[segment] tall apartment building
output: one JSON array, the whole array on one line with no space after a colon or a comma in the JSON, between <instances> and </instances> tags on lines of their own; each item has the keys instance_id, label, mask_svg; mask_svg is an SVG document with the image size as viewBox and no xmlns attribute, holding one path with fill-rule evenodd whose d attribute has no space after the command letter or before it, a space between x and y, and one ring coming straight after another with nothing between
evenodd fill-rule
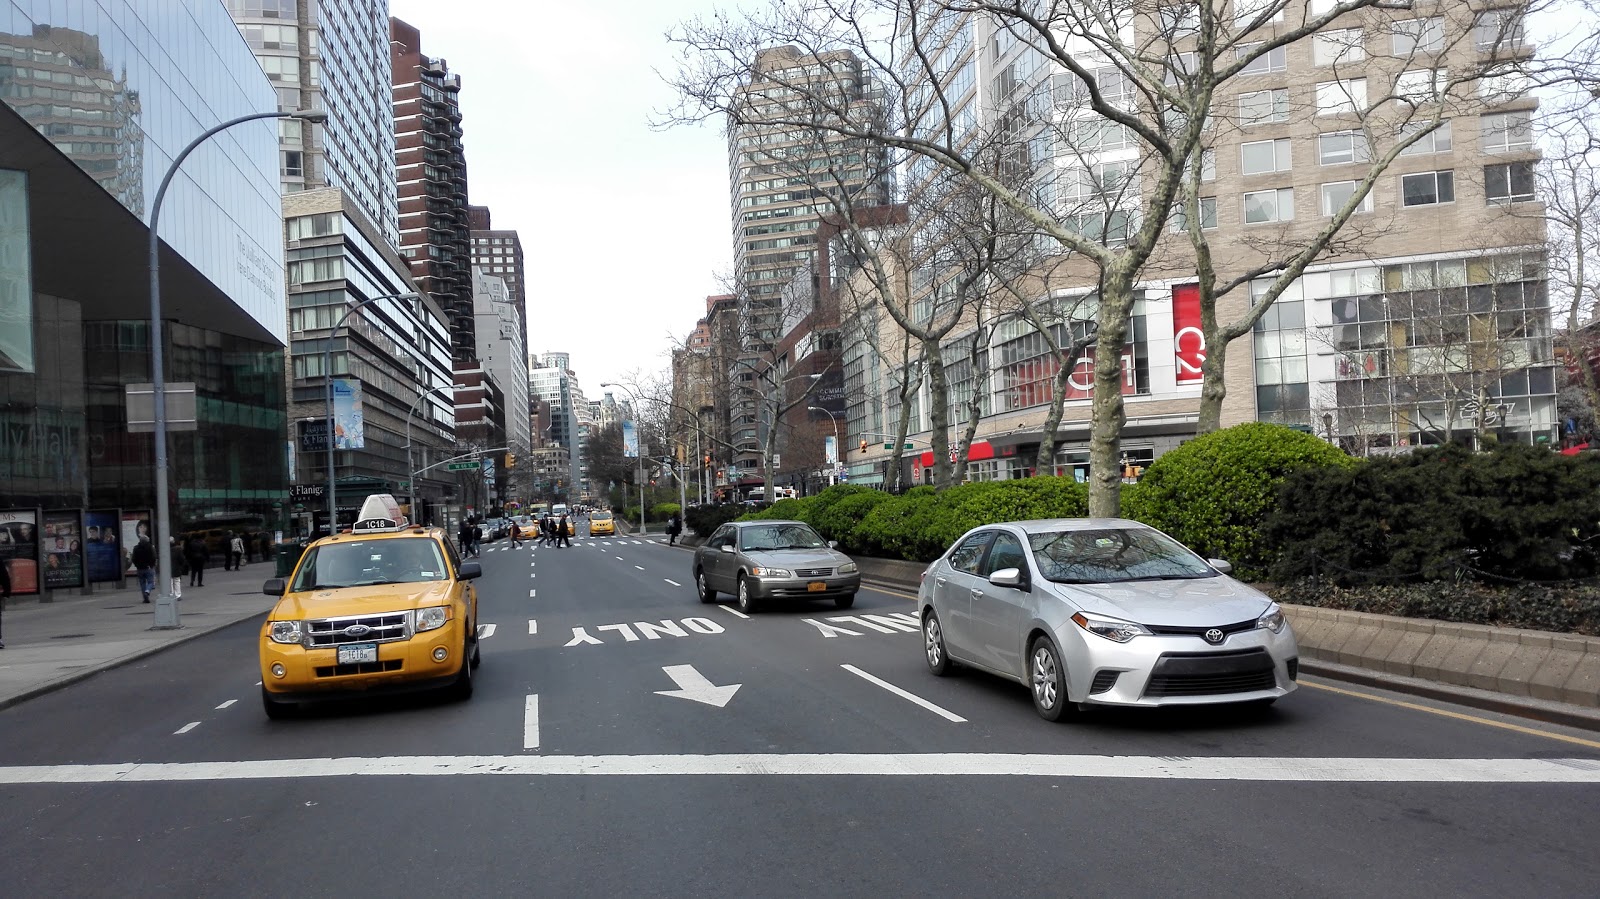
<instances>
[{"instance_id":1,"label":"tall apartment building","mask_svg":"<svg viewBox=\"0 0 1600 899\"><path fill-rule=\"evenodd\" d=\"M1541 224L1532 176L1538 154L1529 125L1539 105L1515 76L1499 76L1450 86L1447 118L1391 164L1346 231L1347 241L1312 265L1252 329L1229 346L1223 424L1265 419L1311 430L1357 452L1394 452L1418 445L1470 438L1479 427L1505 440L1540 443L1555 440L1555 386ZM1446 7L1368 10L1342 17L1312 36L1262 58L1218 90L1201 174L1200 219L1224 279L1261 263L1264 246L1302 243L1324 225L1381 153L1413 134L1395 121L1414 109L1431 119L1445 81L1493 57L1506 60L1533 53L1512 11ZM954 119L980 137L1019 127L1030 167L1057 187L1060 218L1113 245L1144 215L1168 213L1145 208L1151 183L1136 140L1098 128L1078 79L987 18L974 15L941 24L940 69ZM1125 464L1138 467L1193 433L1201 386L1195 270L1184 217L1171 218L1167 237L1143 272L1124 357ZM1039 334L1024 322L1006 317L984 338L993 369L981 388L969 366L949 369L951 430L965 423L964 398L981 389L983 409L967 475L980 480L1030 475L1058 365ZM1069 377L1065 419L1051 472L1086 477L1091 379L1086 362ZM897 420L889 370L853 376L870 401L851 403L849 431L866 432L870 421ZM1111 64L1077 41L1066 48L1090 70L1104 95L1135 110L1139 96ZM1093 297L1094 278L1068 264L1044 288L1065 319ZM1270 34L1333 8L1324 0L1289 5L1274 19L1231 23ZM1245 283L1218 304L1221 321L1238 320L1266 282ZM1177 17L1169 21L1175 79L1196 38ZM851 453L852 481L882 478L884 452ZM925 386L914 398L912 433L926 445L929 399ZM907 473L922 481L934 460L925 452L910 460ZM1050 127L1017 124L1022 110L1043 110ZM847 367L869 355L859 342L846 349ZM970 327L948 339L952 347L974 336ZM1093 133L1093 146L1061 139Z\"/></svg>"},{"instance_id":2,"label":"tall apartment building","mask_svg":"<svg viewBox=\"0 0 1600 899\"><path fill-rule=\"evenodd\" d=\"M505 443L518 466L534 446L530 408L528 357L526 349L526 329L521 312L511 298L505 280L474 267L474 297L477 319L476 330L478 362L503 392ZM523 492L530 481L514 468L501 473L502 499L526 502L528 498Z\"/></svg>"},{"instance_id":3,"label":"tall apartment building","mask_svg":"<svg viewBox=\"0 0 1600 899\"><path fill-rule=\"evenodd\" d=\"M524 256L519 234L516 230L493 229L490 207L485 206L468 206L472 251L472 263L474 267L503 280L510 300L517 308L525 321L527 320Z\"/></svg>"},{"instance_id":4,"label":"tall apartment building","mask_svg":"<svg viewBox=\"0 0 1600 899\"><path fill-rule=\"evenodd\" d=\"M451 73L445 60L422 54L419 29L392 17L389 22L399 193L401 251L410 261L413 277L424 292L432 296L449 317L453 357L466 369L474 367L476 353L466 166L462 137L459 76Z\"/></svg>"},{"instance_id":5,"label":"tall apartment building","mask_svg":"<svg viewBox=\"0 0 1600 899\"><path fill-rule=\"evenodd\" d=\"M392 246L399 243L398 200L395 167L395 137L388 41L388 0L342 0L336 3L295 0L225 0L231 15L276 91L279 110L321 109L330 117L324 125L279 119L280 175L285 193L332 186L344 191L367 220L379 228L382 239Z\"/></svg>"},{"instance_id":6,"label":"tall apartment building","mask_svg":"<svg viewBox=\"0 0 1600 899\"><path fill-rule=\"evenodd\" d=\"M549 406L548 445L566 448L568 468L557 489L560 495L575 503L582 495L582 461L583 439L580 409L584 418L588 417L588 405L579 386L577 377L570 367L570 356L564 353L547 353L539 357L530 356L529 385L530 396L544 401Z\"/></svg>"}]
</instances>

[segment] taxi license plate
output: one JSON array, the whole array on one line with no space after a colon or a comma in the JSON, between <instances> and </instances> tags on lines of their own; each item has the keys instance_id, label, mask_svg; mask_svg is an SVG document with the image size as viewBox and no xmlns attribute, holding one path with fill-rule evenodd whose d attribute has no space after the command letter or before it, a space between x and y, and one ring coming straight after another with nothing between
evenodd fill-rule
<instances>
[{"instance_id":1,"label":"taxi license plate","mask_svg":"<svg viewBox=\"0 0 1600 899\"><path fill-rule=\"evenodd\" d=\"M337 664L343 665L376 662L378 658L378 646L372 642L362 644L354 644L342 645L337 648Z\"/></svg>"},{"instance_id":2,"label":"taxi license plate","mask_svg":"<svg viewBox=\"0 0 1600 899\"><path fill-rule=\"evenodd\" d=\"M809 592L821 592L825 590L827 586L825 582L819 581L813 581L808 584L807 588Z\"/></svg>"}]
</instances>

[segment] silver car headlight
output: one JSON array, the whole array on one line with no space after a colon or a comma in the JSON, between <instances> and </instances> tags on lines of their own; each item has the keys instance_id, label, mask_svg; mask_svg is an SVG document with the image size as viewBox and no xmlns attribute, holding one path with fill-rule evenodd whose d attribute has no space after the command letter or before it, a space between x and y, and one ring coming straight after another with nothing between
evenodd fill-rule
<instances>
[{"instance_id":1,"label":"silver car headlight","mask_svg":"<svg viewBox=\"0 0 1600 899\"><path fill-rule=\"evenodd\" d=\"M852 561L841 564L837 569L837 574L852 574L857 573L859 569L857 563Z\"/></svg>"},{"instance_id":2,"label":"silver car headlight","mask_svg":"<svg viewBox=\"0 0 1600 899\"><path fill-rule=\"evenodd\" d=\"M450 606L437 606L416 610L416 632L420 633L429 631L443 627L450 617Z\"/></svg>"},{"instance_id":3,"label":"silver car headlight","mask_svg":"<svg viewBox=\"0 0 1600 899\"><path fill-rule=\"evenodd\" d=\"M1287 623L1281 608L1274 602L1256 622L1256 627L1267 629L1275 633L1282 633Z\"/></svg>"},{"instance_id":4,"label":"silver car headlight","mask_svg":"<svg viewBox=\"0 0 1600 899\"><path fill-rule=\"evenodd\" d=\"M301 622L297 620L291 621L274 621L270 623L269 636L273 642L283 644L298 644L302 642L302 635Z\"/></svg>"},{"instance_id":5,"label":"silver car headlight","mask_svg":"<svg viewBox=\"0 0 1600 899\"><path fill-rule=\"evenodd\" d=\"M1100 637L1119 643L1126 643L1138 636L1151 634L1146 628L1136 623L1110 617L1080 611L1072 614L1072 621L1085 630Z\"/></svg>"},{"instance_id":6,"label":"silver car headlight","mask_svg":"<svg viewBox=\"0 0 1600 899\"><path fill-rule=\"evenodd\" d=\"M751 574L759 577L780 578L786 578L793 577L792 571L785 569L756 566L751 567Z\"/></svg>"}]
</instances>

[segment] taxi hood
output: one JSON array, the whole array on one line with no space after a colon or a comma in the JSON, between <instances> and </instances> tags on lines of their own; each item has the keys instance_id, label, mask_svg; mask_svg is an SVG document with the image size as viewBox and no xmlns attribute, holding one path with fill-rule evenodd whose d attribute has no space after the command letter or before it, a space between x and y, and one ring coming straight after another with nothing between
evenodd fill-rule
<instances>
[{"instance_id":1,"label":"taxi hood","mask_svg":"<svg viewBox=\"0 0 1600 899\"><path fill-rule=\"evenodd\" d=\"M317 589L286 594L274 609L271 618L277 620L310 619L404 611L450 603L454 586L451 580L346 587L333 589Z\"/></svg>"}]
</instances>

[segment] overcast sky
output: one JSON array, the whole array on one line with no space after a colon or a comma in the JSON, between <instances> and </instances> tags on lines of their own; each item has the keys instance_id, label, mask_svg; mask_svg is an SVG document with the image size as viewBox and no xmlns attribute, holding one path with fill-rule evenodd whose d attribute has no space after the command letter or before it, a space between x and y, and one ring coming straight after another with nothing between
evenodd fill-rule
<instances>
[{"instance_id":1,"label":"overcast sky","mask_svg":"<svg viewBox=\"0 0 1600 899\"><path fill-rule=\"evenodd\" d=\"M732 260L725 145L717 125L654 131L648 121L674 98L655 70L671 73L673 54L663 35L673 24L711 7L711 0L612 0L606 3L531 3L526 0L391 0L391 14L421 29L423 54L444 58L460 79L470 202L491 207L494 227L518 229L526 255L529 343L532 352L568 351L585 392L592 400L600 395L599 383L668 370L671 338L687 336Z\"/></svg>"}]
</instances>

